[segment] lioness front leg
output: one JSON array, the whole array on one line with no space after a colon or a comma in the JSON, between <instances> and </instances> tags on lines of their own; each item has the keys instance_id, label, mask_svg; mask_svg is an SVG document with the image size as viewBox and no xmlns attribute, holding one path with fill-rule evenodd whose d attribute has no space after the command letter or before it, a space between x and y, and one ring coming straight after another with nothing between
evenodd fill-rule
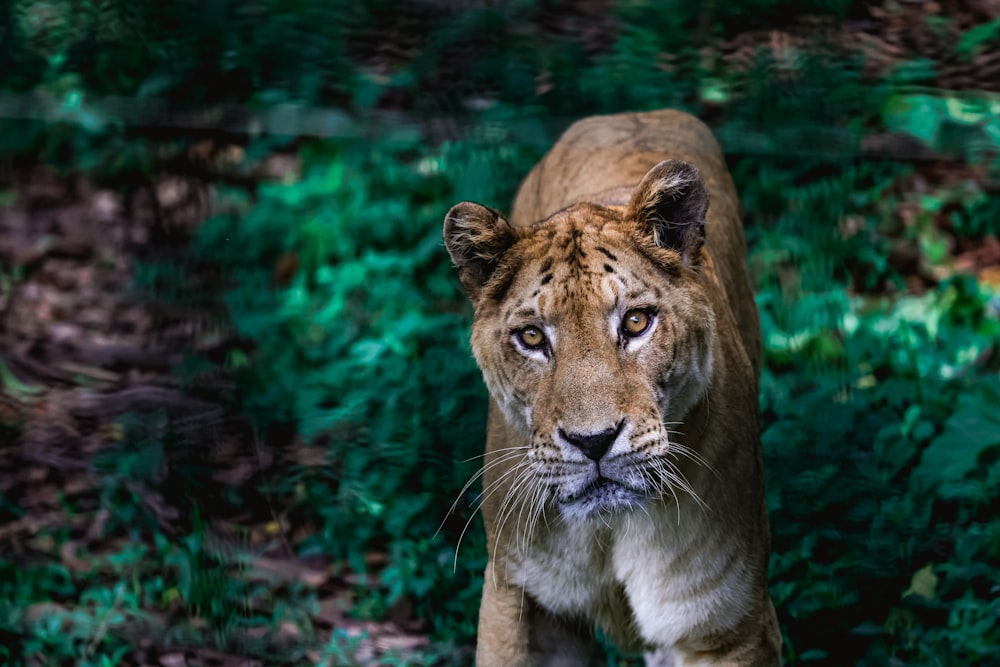
<instances>
[{"instance_id":1,"label":"lioness front leg","mask_svg":"<svg viewBox=\"0 0 1000 667\"><path fill-rule=\"evenodd\" d=\"M520 588L496 584L491 574L493 570L492 564L488 564L484 584L479 616L476 661L477 667L502 667L506 665L527 665L529 633L527 619L522 614L523 594Z\"/></svg>"},{"instance_id":2,"label":"lioness front leg","mask_svg":"<svg viewBox=\"0 0 1000 667\"><path fill-rule=\"evenodd\" d=\"M726 652L672 652L673 657L671 662L670 653L666 654L668 661L664 662L651 662L647 654L646 667L772 667L780 665L779 648L774 645L756 644L738 647Z\"/></svg>"},{"instance_id":3,"label":"lioness front leg","mask_svg":"<svg viewBox=\"0 0 1000 667\"><path fill-rule=\"evenodd\" d=\"M583 667L600 664L598 660L599 652L589 629L582 624L568 622L543 610L528 597L520 587L494 584L488 566L480 611L477 647L477 667Z\"/></svg>"},{"instance_id":4,"label":"lioness front leg","mask_svg":"<svg viewBox=\"0 0 1000 667\"><path fill-rule=\"evenodd\" d=\"M674 647L673 654L673 662L656 663L650 661L647 654L647 667L776 667L781 664L780 652L781 644L780 630L771 600L765 599L762 605L762 614L749 616L734 632L732 637L716 642L693 642Z\"/></svg>"}]
</instances>

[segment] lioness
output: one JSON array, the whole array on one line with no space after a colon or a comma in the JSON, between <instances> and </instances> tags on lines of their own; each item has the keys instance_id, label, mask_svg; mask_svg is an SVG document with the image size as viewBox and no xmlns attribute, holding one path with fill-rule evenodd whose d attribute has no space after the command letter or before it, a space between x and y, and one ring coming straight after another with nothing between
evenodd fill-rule
<instances>
[{"instance_id":1,"label":"lioness","mask_svg":"<svg viewBox=\"0 0 1000 667\"><path fill-rule=\"evenodd\" d=\"M780 634L766 585L769 540L758 429L759 322L745 264L745 245L734 186L711 130L691 115L669 110L588 118L571 126L520 186L509 222L497 211L466 201L451 208L444 222L445 245L475 306L471 345L491 395L483 501L489 556L480 613L477 656L478 666L585 665L595 657L593 626L600 627L619 648L646 651L647 665L779 665Z\"/></svg>"}]
</instances>

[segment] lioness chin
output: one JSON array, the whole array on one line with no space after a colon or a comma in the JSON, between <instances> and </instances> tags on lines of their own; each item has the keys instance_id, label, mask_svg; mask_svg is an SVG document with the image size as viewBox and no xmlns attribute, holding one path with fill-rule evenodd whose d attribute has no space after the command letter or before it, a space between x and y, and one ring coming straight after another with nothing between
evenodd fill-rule
<instances>
[{"instance_id":1,"label":"lioness chin","mask_svg":"<svg viewBox=\"0 0 1000 667\"><path fill-rule=\"evenodd\" d=\"M745 246L735 190L718 146L705 124L676 110L589 118L574 124L527 177L517 195L509 221L494 210L466 201L451 208L444 223L444 242L475 308L471 345L491 395L483 501L489 556L480 613L477 658L478 666L585 665L595 658L594 626L624 650L645 651L648 665L779 665L780 635L766 585L769 540L757 419L760 354L759 322L745 266Z\"/></svg>"}]
</instances>

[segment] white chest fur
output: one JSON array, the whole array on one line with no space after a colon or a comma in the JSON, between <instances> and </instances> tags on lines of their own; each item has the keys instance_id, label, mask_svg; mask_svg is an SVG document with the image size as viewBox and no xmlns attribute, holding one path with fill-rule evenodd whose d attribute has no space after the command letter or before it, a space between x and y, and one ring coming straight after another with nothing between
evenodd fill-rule
<instances>
[{"instance_id":1,"label":"white chest fur","mask_svg":"<svg viewBox=\"0 0 1000 667\"><path fill-rule=\"evenodd\" d=\"M753 575L740 559L742 548L733 535L723 535L711 521L710 511L682 500L680 517L672 501L605 520L599 518L575 523L561 522L540 531L533 546L514 560L512 571L518 582L539 604L553 612L584 617L607 630L630 628L639 635L633 639L647 646L669 647L681 640L729 630L742 618L751 602Z\"/></svg>"}]
</instances>

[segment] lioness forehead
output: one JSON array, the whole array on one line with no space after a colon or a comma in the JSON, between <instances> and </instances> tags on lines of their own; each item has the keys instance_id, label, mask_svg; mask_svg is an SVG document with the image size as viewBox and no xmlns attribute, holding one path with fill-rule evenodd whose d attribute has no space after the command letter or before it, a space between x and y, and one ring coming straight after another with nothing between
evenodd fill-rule
<instances>
[{"instance_id":1,"label":"lioness forehead","mask_svg":"<svg viewBox=\"0 0 1000 667\"><path fill-rule=\"evenodd\" d=\"M527 230L512 250L517 265L510 288L501 296L508 306L504 313L509 317L527 317L557 313L562 308L586 299L609 306L646 297L657 299L661 296L659 287L649 279L651 267L654 276L671 277L676 270L669 258L647 256L637 244L633 226L623 219L621 210L589 204L578 204L557 213ZM593 295L600 295L605 298L595 300Z\"/></svg>"}]
</instances>

